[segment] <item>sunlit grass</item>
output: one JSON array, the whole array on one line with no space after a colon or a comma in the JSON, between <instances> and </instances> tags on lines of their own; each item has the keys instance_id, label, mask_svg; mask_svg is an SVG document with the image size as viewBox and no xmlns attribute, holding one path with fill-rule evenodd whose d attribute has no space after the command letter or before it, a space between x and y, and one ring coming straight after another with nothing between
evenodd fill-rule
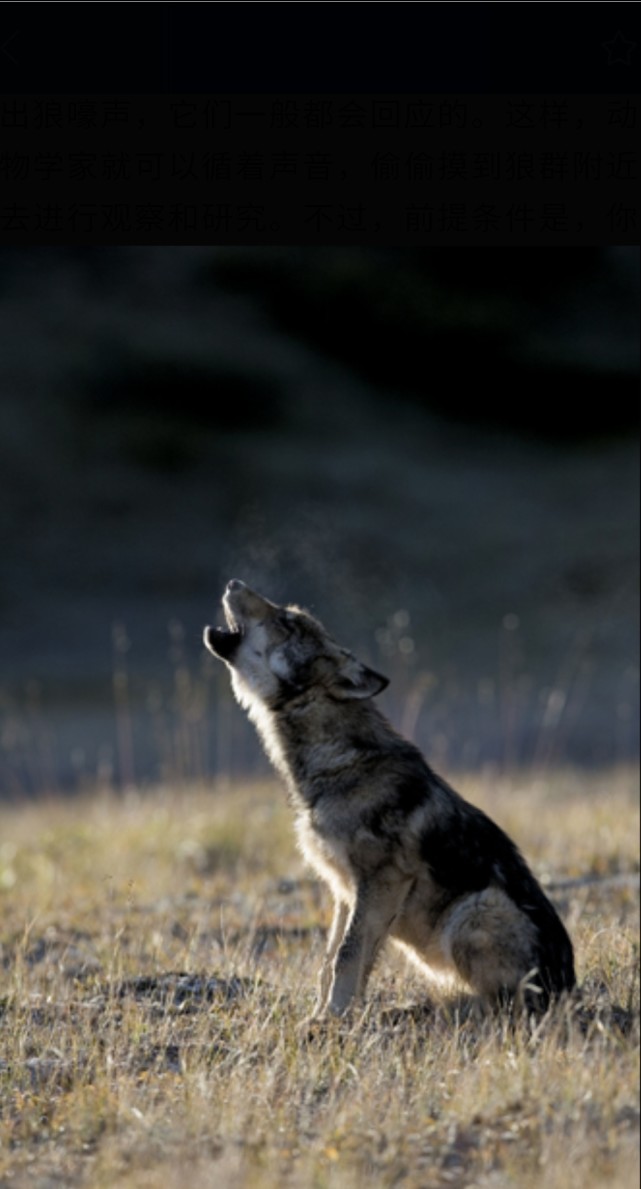
<instances>
[{"instance_id":1,"label":"sunlit grass","mask_svg":"<svg viewBox=\"0 0 641 1189\"><path fill-rule=\"evenodd\" d=\"M0 1183L21 1186L58 1184L129 1189L279 1186L539 1186L625 1189L637 1183L638 1079L638 772L623 768L589 777L572 769L547 776L460 778L456 786L509 830L548 885L572 932L584 1001L532 1032L478 1019L465 999L449 1003L390 955L373 975L365 1013L348 1024L334 1022L311 1039L300 1027L310 1008L330 908L328 897L303 868L294 846L291 816L281 789L268 783L218 790L197 785L45 801L0 809L0 940L4 979L0 996Z\"/></svg>"}]
</instances>

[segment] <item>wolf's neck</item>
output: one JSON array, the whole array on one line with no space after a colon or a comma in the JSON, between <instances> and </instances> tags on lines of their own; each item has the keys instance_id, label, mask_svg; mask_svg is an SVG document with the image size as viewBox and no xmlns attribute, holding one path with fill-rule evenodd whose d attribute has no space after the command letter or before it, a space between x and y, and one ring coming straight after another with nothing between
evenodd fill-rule
<instances>
[{"instance_id":1,"label":"wolf's neck","mask_svg":"<svg viewBox=\"0 0 641 1189\"><path fill-rule=\"evenodd\" d=\"M249 718L255 725L267 755L272 764L283 778L290 784L291 774L282 737L274 714L259 700L253 700L246 703Z\"/></svg>"},{"instance_id":2,"label":"wolf's neck","mask_svg":"<svg viewBox=\"0 0 641 1189\"><path fill-rule=\"evenodd\" d=\"M283 778L295 801L303 800L307 805L314 803L322 787L326 791L330 788L338 790L349 778L354 766L380 747L381 735L394 731L374 707L347 705L338 712L334 704L325 711L315 697L309 705L302 701L284 711L271 711L259 702L248 706L249 715L256 726L270 760Z\"/></svg>"}]
</instances>

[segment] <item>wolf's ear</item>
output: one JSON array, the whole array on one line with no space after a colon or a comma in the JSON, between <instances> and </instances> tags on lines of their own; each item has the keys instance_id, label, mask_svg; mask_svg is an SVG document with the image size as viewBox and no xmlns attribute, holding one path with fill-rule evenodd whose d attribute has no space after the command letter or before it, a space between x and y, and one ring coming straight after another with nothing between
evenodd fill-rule
<instances>
[{"instance_id":1,"label":"wolf's ear","mask_svg":"<svg viewBox=\"0 0 641 1189\"><path fill-rule=\"evenodd\" d=\"M389 683L389 679L356 660L356 658L350 658L347 663L341 666L330 684L329 691L332 696L340 700L363 699L372 697L383 691Z\"/></svg>"}]
</instances>

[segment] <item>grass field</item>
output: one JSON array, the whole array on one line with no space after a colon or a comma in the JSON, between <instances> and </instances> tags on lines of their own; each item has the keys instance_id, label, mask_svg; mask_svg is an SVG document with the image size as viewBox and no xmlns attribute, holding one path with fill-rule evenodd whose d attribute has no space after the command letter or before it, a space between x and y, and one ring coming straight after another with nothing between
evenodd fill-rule
<instances>
[{"instance_id":1,"label":"grass field","mask_svg":"<svg viewBox=\"0 0 641 1189\"><path fill-rule=\"evenodd\" d=\"M301 1026L310 1006L330 910L329 896L305 871L295 851L291 818L281 788L270 784L217 789L189 785L0 807L0 960L0 1186L75 1186L150 1189L253 1186L466 1186L625 1189L638 1183L638 925L638 771L625 768L597 775L560 770L544 781L532 775L457 781L459 789L512 833L559 907L574 939L583 1001L529 1031L477 1018L468 999L430 989L390 954L372 977L365 1012L348 1023L332 1022L311 1039Z\"/></svg>"}]
</instances>

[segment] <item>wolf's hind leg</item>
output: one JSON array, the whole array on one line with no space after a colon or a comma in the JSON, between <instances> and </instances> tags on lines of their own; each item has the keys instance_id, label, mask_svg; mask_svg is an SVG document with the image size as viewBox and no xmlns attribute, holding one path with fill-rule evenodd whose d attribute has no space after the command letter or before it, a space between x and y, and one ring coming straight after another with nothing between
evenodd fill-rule
<instances>
[{"instance_id":1,"label":"wolf's hind leg","mask_svg":"<svg viewBox=\"0 0 641 1189\"><path fill-rule=\"evenodd\" d=\"M497 1003L518 995L524 983L536 981L537 930L531 921L504 892L495 888L488 888L483 891L462 898L449 911L442 930L441 946L457 971L475 992L491 1003Z\"/></svg>"}]
</instances>

